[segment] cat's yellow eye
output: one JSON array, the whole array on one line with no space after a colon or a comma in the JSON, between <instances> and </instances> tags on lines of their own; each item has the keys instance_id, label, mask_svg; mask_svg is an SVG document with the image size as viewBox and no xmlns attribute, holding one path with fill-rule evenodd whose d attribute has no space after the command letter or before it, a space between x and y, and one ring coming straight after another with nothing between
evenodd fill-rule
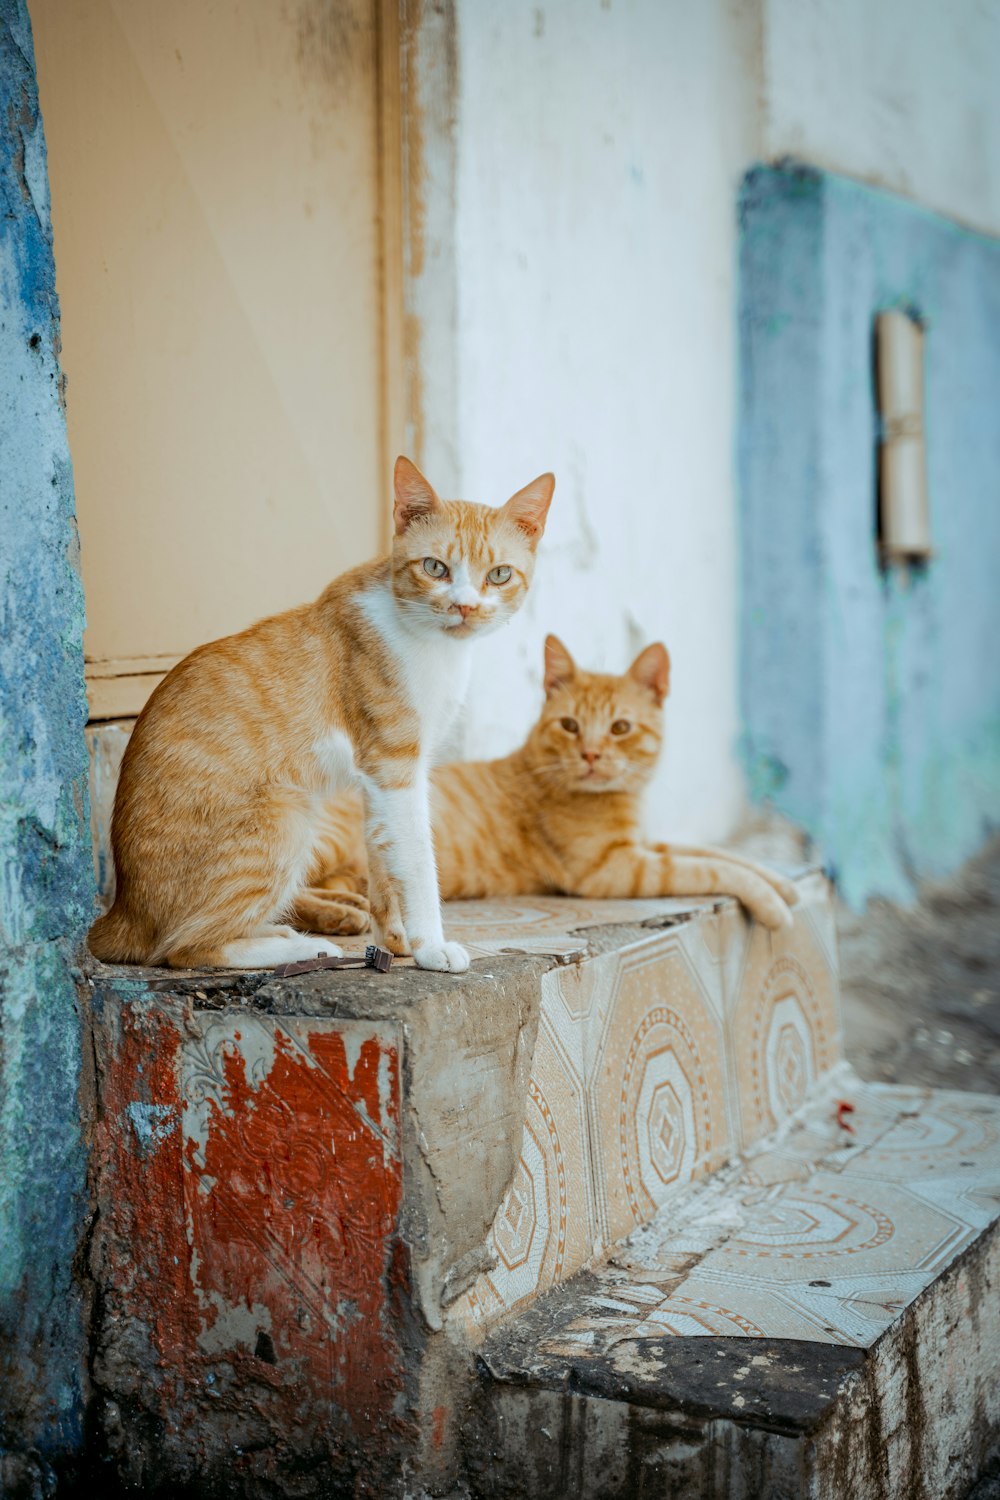
<instances>
[{"instance_id":1,"label":"cat's yellow eye","mask_svg":"<svg viewBox=\"0 0 1000 1500\"><path fill-rule=\"evenodd\" d=\"M440 578L445 577L448 573L448 567L440 560L432 557L428 557L423 560L423 567L425 572L433 578Z\"/></svg>"},{"instance_id":2,"label":"cat's yellow eye","mask_svg":"<svg viewBox=\"0 0 1000 1500\"><path fill-rule=\"evenodd\" d=\"M611 733L619 736L628 733L632 727L631 722L620 718L611 724Z\"/></svg>"},{"instance_id":3,"label":"cat's yellow eye","mask_svg":"<svg viewBox=\"0 0 1000 1500\"><path fill-rule=\"evenodd\" d=\"M487 580L490 584L497 585L502 585L506 583L510 580L512 573L512 568L508 565L498 565L489 571L487 575Z\"/></svg>"},{"instance_id":4,"label":"cat's yellow eye","mask_svg":"<svg viewBox=\"0 0 1000 1500\"><path fill-rule=\"evenodd\" d=\"M579 728L577 721L570 717L563 717L560 721L562 728L568 733L574 735L578 734Z\"/></svg>"}]
</instances>

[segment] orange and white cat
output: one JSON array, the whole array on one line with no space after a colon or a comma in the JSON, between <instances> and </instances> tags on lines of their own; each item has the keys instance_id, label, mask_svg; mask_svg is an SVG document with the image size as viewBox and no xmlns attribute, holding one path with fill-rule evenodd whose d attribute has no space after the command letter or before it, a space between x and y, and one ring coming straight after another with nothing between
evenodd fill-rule
<instances>
[{"instance_id":1,"label":"orange and white cat","mask_svg":"<svg viewBox=\"0 0 1000 1500\"><path fill-rule=\"evenodd\" d=\"M761 922L772 929L788 925L796 893L790 880L725 850L650 842L642 831L642 795L654 771L663 739L662 707L669 688L669 656L663 644L650 645L621 676L580 671L556 636L545 642L545 704L523 747L496 761L444 765L432 773L431 816L442 897L452 899L547 893L582 896L590 899L733 894ZM309 882L311 890L341 903L342 931L358 931L364 926L364 858L360 803L347 796L328 804Z\"/></svg>"},{"instance_id":2,"label":"orange and white cat","mask_svg":"<svg viewBox=\"0 0 1000 1500\"><path fill-rule=\"evenodd\" d=\"M337 950L320 936L289 925L312 912L327 929L321 901L297 902L313 859L323 805L340 788L354 786L363 804L372 909L394 914L393 947L409 947L420 967L457 972L468 967L467 951L444 938L429 822L428 765L465 696L475 638L505 623L525 600L554 487L552 475L542 475L497 509L466 502L442 502L412 463L401 457L395 467L395 532L389 557L351 570L334 581L317 600L195 650L168 674L139 716L122 763L112 823L117 890L113 906L89 931L90 950L105 961L197 966L262 967Z\"/></svg>"}]
</instances>

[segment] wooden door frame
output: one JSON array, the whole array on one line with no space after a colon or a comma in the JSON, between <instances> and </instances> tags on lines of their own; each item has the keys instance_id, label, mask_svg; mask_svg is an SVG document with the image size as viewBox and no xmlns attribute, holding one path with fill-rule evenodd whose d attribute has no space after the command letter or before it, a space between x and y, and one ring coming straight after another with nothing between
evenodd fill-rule
<instances>
[{"instance_id":1,"label":"wooden door frame","mask_svg":"<svg viewBox=\"0 0 1000 1500\"><path fill-rule=\"evenodd\" d=\"M379 254L379 306L381 326L380 444L386 491L379 532L382 549L388 550L391 534L388 486L396 456L406 448L406 382L404 348L405 302L404 190L403 137L405 128L402 83L402 53L405 25L405 0L376 0L376 54L378 198L380 215Z\"/></svg>"},{"instance_id":2,"label":"wooden door frame","mask_svg":"<svg viewBox=\"0 0 1000 1500\"><path fill-rule=\"evenodd\" d=\"M408 398L407 362L404 349L406 318L405 269L407 260L404 231L407 215L403 206L407 189L404 172L403 50L408 29L415 24L406 0L373 0L376 106L376 140L378 228L376 279L378 290L378 437L380 470L384 478L384 498L379 523L379 545L387 550L390 538L390 478L396 454L414 449L413 424L407 420ZM90 722L134 719L138 704L144 701L181 656L173 654L85 661L85 678Z\"/></svg>"}]
</instances>

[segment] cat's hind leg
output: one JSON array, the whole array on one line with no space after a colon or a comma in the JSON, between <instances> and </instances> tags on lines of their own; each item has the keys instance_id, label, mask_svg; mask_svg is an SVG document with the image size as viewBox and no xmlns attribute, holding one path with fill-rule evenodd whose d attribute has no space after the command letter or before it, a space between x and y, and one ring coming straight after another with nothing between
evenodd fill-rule
<instances>
[{"instance_id":1,"label":"cat's hind leg","mask_svg":"<svg viewBox=\"0 0 1000 1500\"><path fill-rule=\"evenodd\" d=\"M234 804L222 826L213 833L210 850L208 830L201 830L203 872L190 880L182 909L163 931L152 961L174 967L217 967L260 968L319 957L322 950L335 957L342 952L321 933L297 931L284 921L305 881L309 869L313 843L312 800L296 786L263 786L245 805Z\"/></svg>"},{"instance_id":2,"label":"cat's hind leg","mask_svg":"<svg viewBox=\"0 0 1000 1500\"><path fill-rule=\"evenodd\" d=\"M297 930L312 933L352 935L364 932L370 924L368 899L363 897L342 895L321 887L307 887L297 895L288 915L291 923Z\"/></svg>"},{"instance_id":3,"label":"cat's hind leg","mask_svg":"<svg viewBox=\"0 0 1000 1500\"><path fill-rule=\"evenodd\" d=\"M285 963L309 960L324 955L337 958L343 951L320 934L298 932L289 926L269 925L251 934L231 939L213 947L205 943L174 949L166 955L165 961L168 966L176 968L204 968L217 967L247 969L269 968Z\"/></svg>"}]
</instances>

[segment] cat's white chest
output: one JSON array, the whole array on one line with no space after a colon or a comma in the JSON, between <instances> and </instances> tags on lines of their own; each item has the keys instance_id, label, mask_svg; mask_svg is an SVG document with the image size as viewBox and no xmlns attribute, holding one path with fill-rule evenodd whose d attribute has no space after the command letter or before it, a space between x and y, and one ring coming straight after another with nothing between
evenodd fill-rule
<instances>
[{"instance_id":1,"label":"cat's white chest","mask_svg":"<svg viewBox=\"0 0 1000 1500\"><path fill-rule=\"evenodd\" d=\"M347 735L338 730L334 730L315 743L313 752L326 793L334 793L353 783L356 777L353 747Z\"/></svg>"},{"instance_id":2,"label":"cat's white chest","mask_svg":"<svg viewBox=\"0 0 1000 1500\"><path fill-rule=\"evenodd\" d=\"M362 609L399 665L400 684L408 705L418 713L421 729L421 748L424 759L431 758L451 727L464 702L470 682L472 658L469 640L449 640L443 631L412 631L401 624L389 590L374 590L362 600Z\"/></svg>"}]
</instances>

